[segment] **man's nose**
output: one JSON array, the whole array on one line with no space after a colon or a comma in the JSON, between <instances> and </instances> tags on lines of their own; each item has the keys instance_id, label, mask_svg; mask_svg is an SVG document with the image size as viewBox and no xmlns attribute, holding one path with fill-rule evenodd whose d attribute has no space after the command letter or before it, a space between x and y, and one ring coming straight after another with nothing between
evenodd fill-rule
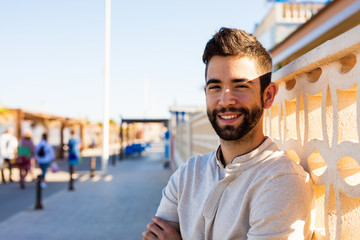
<instances>
[{"instance_id":1,"label":"man's nose","mask_svg":"<svg viewBox=\"0 0 360 240\"><path fill-rule=\"evenodd\" d=\"M219 104L226 108L227 107L234 105L235 105L236 101L235 97L233 96L232 92L229 88L225 88L224 91L222 91L220 99Z\"/></svg>"}]
</instances>

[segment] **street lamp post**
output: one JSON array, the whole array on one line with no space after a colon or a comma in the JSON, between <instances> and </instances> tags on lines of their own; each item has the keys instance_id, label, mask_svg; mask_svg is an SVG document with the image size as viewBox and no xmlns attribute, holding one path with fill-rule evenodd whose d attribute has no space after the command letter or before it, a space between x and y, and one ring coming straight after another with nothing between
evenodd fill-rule
<instances>
[{"instance_id":1,"label":"street lamp post","mask_svg":"<svg viewBox=\"0 0 360 240\"><path fill-rule=\"evenodd\" d=\"M111 17L111 0L105 0L105 56L104 79L104 104L103 123L102 156L102 170L105 171L108 163L109 155L109 105L110 99L109 94L110 90L110 33L111 27L110 29Z\"/></svg>"}]
</instances>

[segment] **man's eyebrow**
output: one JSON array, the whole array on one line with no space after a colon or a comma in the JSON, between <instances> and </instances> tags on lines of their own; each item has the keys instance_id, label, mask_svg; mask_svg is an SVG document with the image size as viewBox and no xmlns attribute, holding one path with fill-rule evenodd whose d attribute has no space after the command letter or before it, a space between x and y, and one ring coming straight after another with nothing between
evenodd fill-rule
<instances>
[{"instance_id":1,"label":"man's eyebrow","mask_svg":"<svg viewBox=\"0 0 360 240\"><path fill-rule=\"evenodd\" d=\"M253 81L246 78L235 78L237 79L232 79L231 82L234 83L246 83L253 84ZM221 83L221 80L217 79L210 79L206 82L206 86L210 85L211 84L216 84Z\"/></svg>"},{"instance_id":2,"label":"man's eyebrow","mask_svg":"<svg viewBox=\"0 0 360 240\"><path fill-rule=\"evenodd\" d=\"M249 83L253 84L253 81L250 80L246 78L240 78L238 79L234 79L230 81L233 83Z\"/></svg>"},{"instance_id":3,"label":"man's eyebrow","mask_svg":"<svg viewBox=\"0 0 360 240\"><path fill-rule=\"evenodd\" d=\"M217 79L210 79L206 82L206 86L210 85L208 84L214 84L222 82L221 81Z\"/></svg>"}]
</instances>

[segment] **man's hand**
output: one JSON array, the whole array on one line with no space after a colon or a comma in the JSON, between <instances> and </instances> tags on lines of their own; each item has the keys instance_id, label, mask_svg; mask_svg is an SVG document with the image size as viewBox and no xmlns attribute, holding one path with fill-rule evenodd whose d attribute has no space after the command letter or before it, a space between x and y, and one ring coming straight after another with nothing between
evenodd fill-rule
<instances>
[{"instance_id":1,"label":"man's hand","mask_svg":"<svg viewBox=\"0 0 360 240\"><path fill-rule=\"evenodd\" d=\"M147 224L146 228L147 227L148 231L142 233L143 239L144 240L181 240L181 236L179 232L179 227L178 223L166 221L158 217L153 217L152 220L154 222Z\"/></svg>"}]
</instances>

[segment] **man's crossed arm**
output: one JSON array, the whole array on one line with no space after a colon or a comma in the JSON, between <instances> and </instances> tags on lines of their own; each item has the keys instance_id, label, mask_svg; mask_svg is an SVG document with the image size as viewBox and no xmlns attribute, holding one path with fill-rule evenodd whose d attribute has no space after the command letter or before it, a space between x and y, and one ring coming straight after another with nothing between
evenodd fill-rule
<instances>
[{"instance_id":1,"label":"man's crossed arm","mask_svg":"<svg viewBox=\"0 0 360 240\"><path fill-rule=\"evenodd\" d=\"M147 224L147 229L149 230L142 233L143 239L144 240L181 240L180 229L179 224L180 223L163 220L162 218L157 217L153 217L151 223Z\"/></svg>"}]
</instances>

